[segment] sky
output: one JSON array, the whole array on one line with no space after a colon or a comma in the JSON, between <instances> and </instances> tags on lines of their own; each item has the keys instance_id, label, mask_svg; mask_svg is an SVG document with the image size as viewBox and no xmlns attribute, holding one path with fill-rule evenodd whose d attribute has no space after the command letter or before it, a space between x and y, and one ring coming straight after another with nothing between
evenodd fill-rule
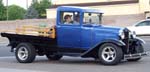
<instances>
[{"instance_id":1,"label":"sky","mask_svg":"<svg viewBox=\"0 0 150 72\"><path fill-rule=\"evenodd\" d=\"M27 9L27 1L28 1L28 7L29 7L32 1L33 0L9 0L8 1L8 5L12 5L13 4L18 5L24 8L25 9ZM6 5L7 1L7 0L3 0L4 5L6 6L7 4ZM53 2L57 0L51 0Z\"/></svg>"}]
</instances>

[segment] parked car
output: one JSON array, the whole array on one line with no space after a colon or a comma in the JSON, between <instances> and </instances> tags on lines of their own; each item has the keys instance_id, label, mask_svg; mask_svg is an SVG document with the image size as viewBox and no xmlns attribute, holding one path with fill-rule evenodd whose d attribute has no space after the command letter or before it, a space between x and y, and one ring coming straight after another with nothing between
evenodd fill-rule
<instances>
[{"instance_id":1,"label":"parked car","mask_svg":"<svg viewBox=\"0 0 150 72\"><path fill-rule=\"evenodd\" d=\"M142 36L146 35L150 35L150 19L146 19L148 20L143 20L137 23L132 26L127 27L130 31L134 31L136 34L137 35L144 35Z\"/></svg>"},{"instance_id":2,"label":"parked car","mask_svg":"<svg viewBox=\"0 0 150 72\"><path fill-rule=\"evenodd\" d=\"M9 40L9 46L11 46L11 51L15 52L16 59L21 63L29 63L33 62L37 54L38 55L42 56L46 55L46 57L50 60L58 60L65 56L80 57L85 58L90 57L94 58L104 65L114 65L119 64L121 60L125 59L129 61L137 61L141 59L143 55L147 55L145 54L143 46L144 42L142 39L135 37L133 33L126 28L107 26L102 25L102 16L103 12L100 10L81 7L69 6L61 6L57 8L57 12L56 25L48 29L46 28L38 28L34 27L35 29L30 30L33 31L38 31L36 32L30 32L27 28L27 33L24 29L27 27L23 27L23 29L16 29L17 31L13 33L5 32L1 33L2 37L7 37ZM78 21L78 23L76 22L72 22L71 18L75 20L72 21ZM78 16L80 18L75 18ZM30 33L35 33L33 34L28 34Z\"/></svg>"}]
</instances>

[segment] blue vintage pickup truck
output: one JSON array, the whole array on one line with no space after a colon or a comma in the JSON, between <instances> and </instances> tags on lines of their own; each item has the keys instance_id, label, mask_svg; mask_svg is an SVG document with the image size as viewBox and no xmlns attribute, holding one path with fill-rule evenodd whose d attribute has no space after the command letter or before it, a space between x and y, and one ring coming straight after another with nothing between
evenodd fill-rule
<instances>
[{"instance_id":1,"label":"blue vintage pickup truck","mask_svg":"<svg viewBox=\"0 0 150 72\"><path fill-rule=\"evenodd\" d=\"M41 56L45 55L49 60L59 60L64 56L80 57L85 58L90 57L94 58L104 65L114 65L118 64L122 60L133 61L137 61L141 59L146 54L143 47L144 41L136 36L134 32L132 32L126 28L122 28L116 27L106 26L102 25L102 16L103 12L100 10L87 8L83 7L69 6L61 6L57 8L57 12L56 25L52 27L54 28L49 27L49 31L47 32L48 36L38 35L31 35L22 33L14 33L2 32L1 35L2 37L6 37L8 38L10 42L8 46L11 46L11 51L16 53L15 54L16 58L20 63L29 63L33 62L37 54ZM40 31L37 33L41 33Z\"/></svg>"}]
</instances>

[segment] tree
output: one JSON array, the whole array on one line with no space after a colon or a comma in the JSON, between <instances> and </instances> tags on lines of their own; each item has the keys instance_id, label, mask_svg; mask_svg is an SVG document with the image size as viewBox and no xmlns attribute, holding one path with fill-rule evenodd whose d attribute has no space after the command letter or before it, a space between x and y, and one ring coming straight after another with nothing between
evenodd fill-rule
<instances>
[{"instance_id":1,"label":"tree","mask_svg":"<svg viewBox=\"0 0 150 72\"><path fill-rule=\"evenodd\" d=\"M41 18L46 18L46 9L50 7L52 4L50 1L51 0L41 0L39 3L37 0L33 0L33 4L32 4L34 8L38 11L40 19Z\"/></svg>"},{"instance_id":2,"label":"tree","mask_svg":"<svg viewBox=\"0 0 150 72\"><path fill-rule=\"evenodd\" d=\"M34 10L36 9L32 6L30 6L27 11L25 15L25 19L29 19L38 18L39 16L38 12L36 11L38 10Z\"/></svg>"},{"instance_id":3,"label":"tree","mask_svg":"<svg viewBox=\"0 0 150 72\"><path fill-rule=\"evenodd\" d=\"M32 0L32 2L31 6L33 6L37 11L39 9L40 3L36 0Z\"/></svg>"},{"instance_id":4,"label":"tree","mask_svg":"<svg viewBox=\"0 0 150 72\"><path fill-rule=\"evenodd\" d=\"M51 6L51 2L48 0L42 0L40 3L40 10L39 8L40 17L43 18L43 17L46 18L46 9L47 9Z\"/></svg>"},{"instance_id":5,"label":"tree","mask_svg":"<svg viewBox=\"0 0 150 72\"><path fill-rule=\"evenodd\" d=\"M37 10L39 6L39 4L37 0L32 0L32 4L31 5L28 9L25 15L25 18L28 19L39 18L39 12Z\"/></svg>"},{"instance_id":6,"label":"tree","mask_svg":"<svg viewBox=\"0 0 150 72\"><path fill-rule=\"evenodd\" d=\"M23 19L24 17L25 11L26 13L25 9L22 8L22 7L15 5L10 5L8 8L8 19L10 20Z\"/></svg>"},{"instance_id":7,"label":"tree","mask_svg":"<svg viewBox=\"0 0 150 72\"><path fill-rule=\"evenodd\" d=\"M6 20L6 8L3 4L2 0L0 0L0 20Z\"/></svg>"}]
</instances>

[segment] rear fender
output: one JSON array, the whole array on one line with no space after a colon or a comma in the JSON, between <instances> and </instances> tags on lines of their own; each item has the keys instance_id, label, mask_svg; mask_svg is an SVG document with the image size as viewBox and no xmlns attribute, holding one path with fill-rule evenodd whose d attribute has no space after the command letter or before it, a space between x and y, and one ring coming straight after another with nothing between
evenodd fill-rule
<instances>
[{"instance_id":1,"label":"rear fender","mask_svg":"<svg viewBox=\"0 0 150 72\"><path fill-rule=\"evenodd\" d=\"M11 52L14 52L14 47L15 49L18 44L19 43L17 43L13 41L14 42L10 41L10 43L6 46L10 46L11 48Z\"/></svg>"}]
</instances>

